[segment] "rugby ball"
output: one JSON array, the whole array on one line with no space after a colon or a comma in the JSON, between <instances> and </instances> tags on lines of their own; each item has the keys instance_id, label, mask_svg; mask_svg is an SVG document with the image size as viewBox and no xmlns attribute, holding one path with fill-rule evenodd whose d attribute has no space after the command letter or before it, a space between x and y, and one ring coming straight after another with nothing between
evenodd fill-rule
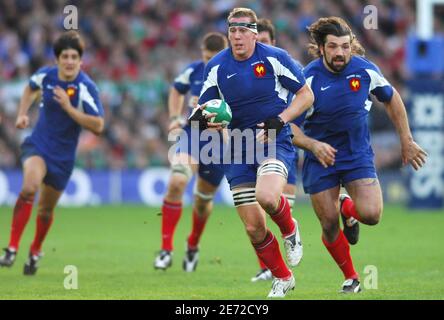
<instances>
[{"instance_id":1,"label":"rugby ball","mask_svg":"<svg viewBox=\"0 0 444 320\"><path fill-rule=\"evenodd\" d=\"M224 127L226 126L231 122L232 118L232 114L231 109L227 103L223 100L218 99L214 99L207 102L205 103L206 107L202 110L203 115L212 114L210 113L214 113L218 114L214 117L209 119L210 124L211 123L221 123Z\"/></svg>"}]
</instances>

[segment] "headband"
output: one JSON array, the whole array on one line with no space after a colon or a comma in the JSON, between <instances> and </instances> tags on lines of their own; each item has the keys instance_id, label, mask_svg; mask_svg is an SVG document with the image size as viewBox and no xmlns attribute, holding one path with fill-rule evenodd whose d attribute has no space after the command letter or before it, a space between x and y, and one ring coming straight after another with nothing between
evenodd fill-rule
<instances>
[{"instance_id":1,"label":"headband","mask_svg":"<svg viewBox=\"0 0 444 320\"><path fill-rule=\"evenodd\" d=\"M230 22L229 24L228 22L228 27L242 27L247 29L251 31L256 34L258 33L257 28L257 23L253 23L237 22Z\"/></svg>"}]
</instances>

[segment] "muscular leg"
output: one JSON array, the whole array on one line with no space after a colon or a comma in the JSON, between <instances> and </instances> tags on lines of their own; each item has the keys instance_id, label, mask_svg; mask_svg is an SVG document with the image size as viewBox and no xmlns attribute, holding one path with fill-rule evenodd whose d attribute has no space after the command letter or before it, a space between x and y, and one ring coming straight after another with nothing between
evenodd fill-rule
<instances>
[{"instance_id":1,"label":"muscular leg","mask_svg":"<svg viewBox=\"0 0 444 320\"><path fill-rule=\"evenodd\" d=\"M192 164L191 156L185 153L179 153L173 158L171 168L172 168L172 172L165 197L166 201L175 203L181 202L186 187L192 175L197 172L198 168L197 164Z\"/></svg>"},{"instance_id":2,"label":"muscular leg","mask_svg":"<svg viewBox=\"0 0 444 320\"><path fill-rule=\"evenodd\" d=\"M287 182L286 176L282 175L279 171L283 172L286 170L283 163L277 160L272 160L266 163L270 163L270 168L263 164L259 167L256 188L256 199L261 206L270 216L270 217L278 226L284 239L284 244L288 264L292 267L298 266L303 256L303 251L297 226L296 221L292 216L291 211L291 207L287 199L282 193Z\"/></svg>"},{"instance_id":3,"label":"muscular leg","mask_svg":"<svg viewBox=\"0 0 444 320\"><path fill-rule=\"evenodd\" d=\"M286 179L280 175L274 174L270 174L268 175L262 175L257 178L256 191L256 198L258 202L265 211L270 214L275 214L279 206L280 200L280 196L282 195L284 187L286 184Z\"/></svg>"},{"instance_id":4,"label":"muscular leg","mask_svg":"<svg viewBox=\"0 0 444 320\"><path fill-rule=\"evenodd\" d=\"M312 195L310 195L313 208L320 222L322 230L322 237L328 242L333 242L337 239L340 229L339 225L339 221L338 200L340 187L338 186Z\"/></svg>"},{"instance_id":5,"label":"muscular leg","mask_svg":"<svg viewBox=\"0 0 444 320\"><path fill-rule=\"evenodd\" d=\"M54 215L54 210L63 191L57 190L50 186L45 184L42 185L41 193L38 205L38 212L36 224L36 231L34 239L32 243L30 251L32 255L39 255L41 248L43 242L52 224Z\"/></svg>"},{"instance_id":6,"label":"muscular leg","mask_svg":"<svg viewBox=\"0 0 444 320\"><path fill-rule=\"evenodd\" d=\"M359 277L355 270L353 264L350 254L349 244L342 231L339 227L339 217L338 200L340 187L337 186L321 192L311 195L311 199L313 207L322 227L322 240L328 251L344 274L345 279L355 279Z\"/></svg>"},{"instance_id":7,"label":"muscular leg","mask_svg":"<svg viewBox=\"0 0 444 320\"><path fill-rule=\"evenodd\" d=\"M287 183L284 188L283 191L284 195L287 199L290 207L290 212L292 212L293 205L294 205L296 190L296 185L290 184ZM258 260L260 268L258 275L261 274L266 267L264 263L258 258ZM256 280L257 276L255 277L253 277L252 281L254 282L258 280Z\"/></svg>"},{"instance_id":8,"label":"muscular leg","mask_svg":"<svg viewBox=\"0 0 444 320\"><path fill-rule=\"evenodd\" d=\"M264 263L268 269L272 271L273 276L277 278L284 279L291 277L292 274L286 265L282 257L277 240L271 232L266 228L265 213L261 207L257 204L253 203L248 205L240 206L236 208L245 228L247 234L258 256Z\"/></svg>"},{"instance_id":9,"label":"muscular leg","mask_svg":"<svg viewBox=\"0 0 444 320\"><path fill-rule=\"evenodd\" d=\"M213 206L213 197L218 187L211 184L205 180L198 176L196 184L194 200L193 215L193 225L191 233L188 238L188 248L193 249L197 249L198 243L204 229L207 220L212 210Z\"/></svg>"},{"instance_id":10,"label":"muscular leg","mask_svg":"<svg viewBox=\"0 0 444 320\"><path fill-rule=\"evenodd\" d=\"M191 164L192 163L190 155L184 153L176 154L172 162L172 172L162 208L162 226L161 230L162 236L162 250L169 251L173 251L173 238L176 226L181 216L182 210L182 198L186 187L193 173L197 172L197 165Z\"/></svg>"},{"instance_id":11,"label":"muscular leg","mask_svg":"<svg viewBox=\"0 0 444 320\"><path fill-rule=\"evenodd\" d=\"M366 178L352 181L346 184L345 187L352 199L346 199L342 206L343 213L348 217L353 217L365 224L370 225L374 225L378 223L382 215L383 204L382 193L378 179L374 178Z\"/></svg>"},{"instance_id":12,"label":"muscular leg","mask_svg":"<svg viewBox=\"0 0 444 320\"><path fill-rule=\"evenodd\" d=\"M34 198L46 174L47 170L44 160L39 156L32 156L25 160L23 167L23 185L15 206L13 213L13 219L11 229L11 235L9 244L9 248L13 250L18 250L20 239L25 227L28 222L31 215Z\"/></svg>"},{"instance_id":13,"label":"muscular leg","mask_svg":"<svg viewBox=\"0 0 444 320\"><path fill-rule=\"evenodd\" d=\"M291 216L291 209L287 199L282 195L286 182L286 178L281 175L276 173L268 174L261 174L261 170L259 167L256 188L256 198L261 207L269 214L272 219L280 228L282 235L286 236L294 233L295 228L295 224Z\"/></svg>"}]
</instances>

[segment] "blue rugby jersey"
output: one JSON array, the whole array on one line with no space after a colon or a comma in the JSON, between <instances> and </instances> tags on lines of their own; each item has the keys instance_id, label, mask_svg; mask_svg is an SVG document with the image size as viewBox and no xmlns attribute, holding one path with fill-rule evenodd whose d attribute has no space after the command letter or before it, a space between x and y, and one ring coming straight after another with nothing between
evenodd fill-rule
<instances>
[{"instance_id":1,"label":"blue rugby jersey","mask_svg":"<svg viewBox=\"0 0 444 320\"><path fill-rule=\"evenodd\" d=\"M190 101L189 99L188 104L189 108L194 108L196 105L192 105L193 97L199 97L202 88L203 82L203 78L205 65L203 61L195 61L190 64L174 79L173 86L180 94L186 95L189 91L191 95Z\"/></svg>"},{"instance_id":2,"label":"blue rugby jersey","mask_svg":"<svg viewBox=\"0 0 444 320\"><path fill-rule=\"evenodd\" d=\"M304 130L306 135L315 139L328 143L338 150L336 157L337 161L354 159L364 155L373 156L373 152L371 148L368 125L368 114L372 105L370 98L370 93L376 96L379 101L386 102L391 100L393 93L393 88L383 76L375 64L360 56L353 56L342 73L333 73L325 67L321 58L314 60L304 68L304 74L315 96L313 107L308 110L307 117L304 123ZM314 155L310 152L305 152L308 157L315 159Z\"/></svg>"},{"instance_id":3,"label":"blue rugby jersey","mask_svg":"<svg viewBox=\"0 0 444 320\"><path fill-rule=\"evenodd\" d=\"M31 136L27 138L35 145L38 150L63 166L71 167L74 162L76 149L81 128L61 107L54 99L53 89L58 85L67 92L71 102L71 105L89 115L103 117L104 111L100 101L97 87L93 81L84 72L80 71L77 77L72 81L61 81L58 77L58 66L44 67L40 69L30 78L29 85L32 90L42 90L40 107L38 120Z\"/></svg>"},{"instance_id":4,"label":"blue rugby jersey","mask_svg":"<svg viewBox=\"0 0 444 320\"><path fill-rule=\"evenodd\" d=\"M235 60L232 54L231 47L223 50L210 60L205 68L203 88L199 100L200 105L212 99L224 99L231 108L233 116L229 128L236 129L256 128L257 124L280 114L288 106L289 92L295 93L305 85L305 79L301 69L294 61L287 52L279 48L257 43L253 54L249 59L242 61ZM288 125L284 131L288 134Z\"/></svg>"}]
</instances>

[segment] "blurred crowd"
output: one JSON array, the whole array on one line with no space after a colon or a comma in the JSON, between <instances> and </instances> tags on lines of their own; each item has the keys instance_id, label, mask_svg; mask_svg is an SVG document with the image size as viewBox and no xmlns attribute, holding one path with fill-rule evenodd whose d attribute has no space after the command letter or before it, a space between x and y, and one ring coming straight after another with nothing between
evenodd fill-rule
<instances>
[{"instance_id":1,"label":"blurred crowd","mask_svg":"<svg viewBox=\"0 0 444 320\"><path fill-rule=\"evenodd\" d=\"M176 74L190 62L200 58L200 42L205 32L214 31L226 32L226 18L231 8L239 6L252 8L261 17L271 19L276 26L278 45L288 50L293 57L305 64L311 59L307 54L308 34L305 28L321 16L337 15L346 19L365 48L367 57L379 65L385 76L403 94L405 80L410 78L404 64L406 37L415 27L415 0L370 0L366 1L354 0L335 1L331 0L261 0L247 1L225 0L208 1L204 0L115 0L111 1L11 0L0 0L0 115L2 119L0 127L0 169L19 167L19 145L30 130L18 131L14 126L18 103L23 89L32 73L42 66L53 63L52 43L64 28L63 8L68 5L75 5L78 10L79 30L84 38L87 48L83 58L83 68L98 84L106 114L107 129L103 137L97 137L84 130L81 136L78 151L77 165L84 168L105 169L143 168L168 165L167 152L170 146L167 137L168 118L167 109L167 98L170 85ZM382 168L399 167L400 161L397 138L381 104L375 103L370 116L377 167ZM365 17L364 8L367 4L376 6L378 15L378 30L365 30L363 22ZM444 29L444 9L438 6L434 29L441 33ZM37 119L38 109L37 105L31 109L32 123Z\"/></svg>"}]
</instances>

